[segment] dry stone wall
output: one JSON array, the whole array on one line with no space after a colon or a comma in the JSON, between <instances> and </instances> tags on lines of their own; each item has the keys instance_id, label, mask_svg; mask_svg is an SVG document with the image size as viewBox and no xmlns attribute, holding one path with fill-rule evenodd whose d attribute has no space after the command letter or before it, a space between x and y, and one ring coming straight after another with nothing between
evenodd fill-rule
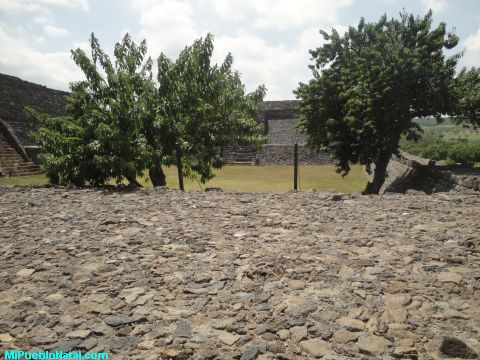
<instances>
[{"instance_id":1,"label":"dry stone wall","mask_svg":"<svg viewBox=\"0 0 480 360\"><path fill-rule=\"evenodd\" d=\"M290 144L287 145L283 144L267 144L259 151L257 153L255 157L255 162L260 165L278 164L283 165L292 165L294 162L294 145ZM334 160L327 154L322 152L318 153L309 149L304 145L300 145L298 148L298 159L300 165L316 165L320 164L325 165L330 164L334 164Z\"/></svg>"},{"instance_id":2,"label":"dry stone wall","mask_svg":"<svg viewBox=\"0 0 480 360\"><path fill-rule=\"evenodd\" d=\"M403 193L410 189L422 191L428 194L439 192L480 193L480 169L468 169L457 166L436 165L434 161L422 158L403 152L398 156L393 156L387 168L388 176L382 188L382 192L398 192Z\"/></svg>"},{"instance_id":3,"label":"dry stone wall","mask_svg":"<svg viewBox=\"0 0 480 360\"><path fill-rule=\"evenodd\" d=\"M30 106L40 111L54 115L60 115L64 114L65 98L69 93L51 89L44 86L22 80L16 77L3 74L0 74L0 118L11 126L14 130L17 137L20 141L22 146L35 145L29 137L29 133L33 128L33 124L25 118L24 109L26 106Z\"/></svg>"},{"instance_id":4,"label":"dry stone wall","mask_svg":"<svg viewBox=\"0 0 480 360\"><path fill-rule=\"evenodd\" d=\"M256 155L255 159L255 163L262 165L279 164L293 164L294 158L294 143L299 144L299 161L300 165L309 165L330 164L334 163L333 159L325 153L318 153L309 149L305 145L308 137L297 129L296 110L298 103L297 101L265 101L263 107L263 121L267 130L268 142Z\"/></svg>"},{"instance_id":5,"label":"dry stone wall","mask_svg":"<svg viewBox=\"0 0 480 360\"><path fill-rule=\"evenodd\" d=\"M274 144L279 145L284 144L289 145L297 143L300 145L305 145L307 138L305 134L300 133L296 127L297 123L296 119L292 118L293 119L272 119L268 120L268 144Z\"/></svg>"},{"instance_id":6,"label":"dry stone wall","mask_svg":"<svg viewBox=\"0 0 480 360\"><path fill-rule=\"evenodd\" d=\"M300 164L332 164L332 159L324 153L317 154L303 146L306 142L306 135L299 132L296 128L296 110L298 101L267 101L263 103L258 119L260 123L264 124L268 142L264 149L257 153L252 148L233 145L224 148L222 152L228 162L250 162L264 165L273 164L293 164L293 146L296 142L300 145L299 154ZM29 155L31 159L36 159L38 154L38 148L29 146L35 146L29 136L29 132L33 129L33 125L26 118L24 112L25 106L31 106L42 112L58 115L64 114L65 98L69 93L51 89L44 86L28 82L12 76L0 74L0 118L13 128L16 136L19 140L20 144Z\"/></svg>"}]
</instances>

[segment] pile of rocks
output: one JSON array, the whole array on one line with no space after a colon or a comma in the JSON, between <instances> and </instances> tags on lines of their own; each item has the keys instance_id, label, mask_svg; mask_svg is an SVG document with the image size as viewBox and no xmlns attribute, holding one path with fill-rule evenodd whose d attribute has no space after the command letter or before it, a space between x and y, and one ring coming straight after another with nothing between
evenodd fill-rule
<instances>
[{"instance_id":1,"label":"pile of rocks","mask_svg":"<svg viewBox=\"0 0 480 360\"><path fill-rule=\"evenodd\" d=\"M327 193L249 194L220 192L186 192L157 190L123 193L94 190L3 187L0 192L0 346L4 349L108 351L117 359L323 359L369 358L392 359L441 358L476 358L480 352L480 197L438 193L431 196L398 195L368 196Z\"/></svg>"}]
</instances>

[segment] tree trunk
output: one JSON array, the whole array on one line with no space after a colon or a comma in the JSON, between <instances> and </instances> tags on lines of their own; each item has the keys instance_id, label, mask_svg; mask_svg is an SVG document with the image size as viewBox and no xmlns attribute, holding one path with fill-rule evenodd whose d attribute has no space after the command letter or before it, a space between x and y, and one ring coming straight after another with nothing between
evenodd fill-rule
<instances>
[{"instance_id":1,"label":"tree trunk","mask_svg":"<svg viewBox=\"0 0 480 360\"><path fill-rule=\"evenodd\" d=\"M149 174L151 182L154 187L161 186L166 186L166 177L161 166L154 166L149 169Z\"/></svg>"},{"instance_id":2,"label":"tree trunk","mask_svg":"<svg viewBox=\"0 0 480 360\"><path fill-rule=\"evenodd\" d=\"M142 188L143 186L135 179L137 178L127 177L126 177L129 182L129 187L134 187L132 188L137 187Z\"/></svg>"},{"instance_id":3,"label":"tree trunk","mask_svg":"<svg viewBox=\"0 0 480 360\"><path fill-rule=\"evenodd\" d=\"M375 167L374 174L372 182L368 182L366 188L362 193L363 195L374 194L379 194L381 188L384 183L387 174L386 170L392 154L385 154L380 157L375 163Z\"/></svg>"}]
</instances>

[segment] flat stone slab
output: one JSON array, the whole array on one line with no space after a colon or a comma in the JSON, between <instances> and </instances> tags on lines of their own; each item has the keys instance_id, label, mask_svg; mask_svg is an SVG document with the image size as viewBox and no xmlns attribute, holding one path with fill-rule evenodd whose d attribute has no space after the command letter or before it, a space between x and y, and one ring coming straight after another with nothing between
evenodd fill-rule
<instances>
[{"instance_id":1,"label":"flat stone slab","mask_svg":"<svg viewBox=\"0 0 480 360\"><path fill-rule=\"evenodd\" d=\"M35 272L35 269L27 268L23 268L25 269L19 270L16 274L17 276L22 277L27 277L31 275Z\"/></svg>"},{"instance_id":2,"label":"flat stone slab","mask_svg":"<svg viewBox=\"0 0 480 360\"><path fill-rule=\"evenodd\" d=\"M300 342L300 344L301 348L305 350L308 354L309 355L315 357L322 357L328 354L331 350L331 345L327 342L319 338L313 338L315 339L311 339Z\"/></svg>"},{"instance_id":3,"label":"flat stone slab","mask_svg":"<svg viewBox=\"0 0 480 360\"><path fill-rule=\"evenodd\" d=\"M227 345L231 346L232 345L240 339L240 336L228 332L222 331L218 331L217 334L218 339Z\"/></svg>"},{"instance_id":4,"label":"flat stone slab","mask_svg":"<svg viewBox=\"0 0 480 360\"><path fill-rule=\"evenodd\" d=\"M388 349L392 344L390 341L382 337L373 335L364 335L358 338L358 345L360 352L369 355L383 355L387 353Z\"/></svg>"}]
</instances>

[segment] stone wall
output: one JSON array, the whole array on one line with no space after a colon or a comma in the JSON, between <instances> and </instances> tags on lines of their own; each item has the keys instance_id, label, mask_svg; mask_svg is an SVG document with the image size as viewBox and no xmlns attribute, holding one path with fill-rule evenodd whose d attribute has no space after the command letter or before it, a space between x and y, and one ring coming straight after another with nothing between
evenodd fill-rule
<instances>
[{"instance_id":1,"label":"stone wall","mask_svg":"<svg viewBox=\"0 0 480 360\"><path fill-rule=\"evenodd\" d=\"M411 189L421 191L430 194L440 192L475 193L480 192L480 169L467 169L459 166L439 165L429 159L425 159L403 152L398 156L393 156L387 168L388 176L382 188L381 192L396 192L403 193Z\"/></svg>"},{"instance_id":2,"label":"stone wall","mask_svg":"<svg viewBox=\"0 0 480 360\"><path fill-rule=\"evenodd\" d=\"M3 74L0 74L0 118L12 127L22 146L34 145L28 134L33 129L33 125L25 118L24 109L26 106L30 106L40 111L54 115L60 115L64 114L65 98L69 93L51 89L44 86L21 80L19 78Z\"/></svg>"},{"instance_id":3,"label":"stone wall","mask_svg":"<svg viewBox=\"0 0 480 360\"><path fill-rule=\"evenodd\" d=\"M293 144L297 143L300 145L306 144L306 135L299 132L296 128L297 120L292 118L293 119L272 119L268 120L268 144Z\"/></svg>"},{"instance_id":4,"label":"stone wall","mask_svg":"<svg viewBox=\"0 0 480 360\"><path fill-rule=\"evenodd\" d=\"M329 156L323 153L318 154L304 147L307 137L296 129L296 116L298 101L292 100L285 101L265 101L262 105L257 121L264 125L268 141L267 145L257 155L254 149L248 147L230 146L224 149L228 162L256 162L260 164L293 164L293 144L299 143L299 158L300 164L331 164L332 160ZM21 147L26 147L34 160L39 149L28 148L34 144L29 137L29 133L33 128L33 124L25 117L24 110L25 106L31 106L42 112L49 113L53 115L63 115L67 92L50 89L44 86L28 82L12 76L0 74L0 119L4 120L14 131Z\"/></svg>"},{"instance_id":5,"label":"stone wall","mask_svg":"<svg viewBox=\"0 0 480 360\"><path fill-rule=\"evenodd\" d=\"M317 153L307 148L305 145L307 141L307 136L303 134L296 128L297 124L296 115L297 111L298 101L291 100L287 101L264 101L262 113L268 139L268 143L257 154L255 158L255 162L260 165L279 164L289 165L294 163L294 143L299 144L299 165L308 165L333 164L332 158L325 153Z\"/></svg>"},{"instance_id":6,"label":"stone wall","mask_svg":"<svg viewBox=\"0 0 480 360\"><path fill-rule=\"evenodd\" d=\"M256 154L255 163L259 165L269 165L273 164L286 165L292 165L294 162L294 145L278 144L267 144ZM298 153L299 165L335 164L333 160L327 153L317 153L309 149L303 145L299 145Z\"/></svg>"}]
</instances>

